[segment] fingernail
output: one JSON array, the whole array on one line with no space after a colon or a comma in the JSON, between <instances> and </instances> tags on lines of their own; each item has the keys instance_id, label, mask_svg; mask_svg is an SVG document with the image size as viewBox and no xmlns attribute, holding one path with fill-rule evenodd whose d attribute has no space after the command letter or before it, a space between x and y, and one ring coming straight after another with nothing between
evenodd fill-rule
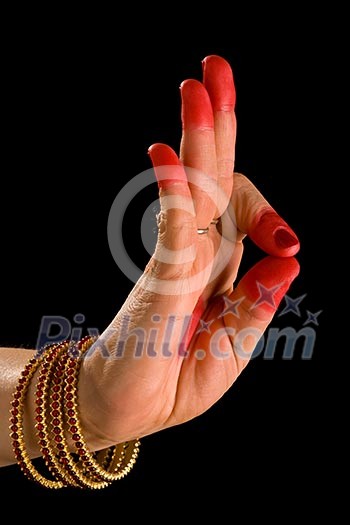
<instances>
[{"instance_id":1,"label":"fingernail","mask_svg":"<svg viewBox=\"0 0 350 525\"><path fill-rule=\"evenodd\" d=\"M281 229L277 229L274 233L274 237L276 245L281 248L285 249L290 248L298 244L299 243L298 239L287 230L283 228L279 228Z\"/></svg>"},{"instance_id":2,"label":"fingernail","mask_svg":"<svg viewBox=\"0 0 350 525\"><path fill-rule=\"evenodd\" d=\"M269 208L265 208L258 213L247 230L250 237L258 246L271 255L283 257L295 255L299 250L300 246L298 238L293 231L281 217L273 210Z\"/></svg>"}]
</instances>

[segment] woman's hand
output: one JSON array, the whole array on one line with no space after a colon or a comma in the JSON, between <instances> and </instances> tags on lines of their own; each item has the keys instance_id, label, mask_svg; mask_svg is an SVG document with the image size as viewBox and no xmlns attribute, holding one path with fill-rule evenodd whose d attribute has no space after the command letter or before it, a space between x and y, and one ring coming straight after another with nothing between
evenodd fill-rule
<instances>
[{"instance_id":1,"label":"woman's hand","mask_svg":"<svg viewBox=\"0 0 350 525\"><path fill-rule=\"evenodd\" d=\"M203 83L189 79L181 85L183 131L180 160L171 148L163 144L155 144L149 151L159 186L161 209L158 219L159 233L155 252L143 274L113 322L92 348L83 364L80 383L80 401L83 425L95 449L139 437L188 420L203 412L219 399L235 380L247 363L259 337L269 324L280 301L298 272L298 264L292 256L299 250L299 243L294 233L243 174L233 174L236 131L235 107L235 91L231 69L224 59L211 55L203 61ZM243 238L247 235L269 255L252 268L233 289L243 250Z\"/></svg>"}]
</instances>

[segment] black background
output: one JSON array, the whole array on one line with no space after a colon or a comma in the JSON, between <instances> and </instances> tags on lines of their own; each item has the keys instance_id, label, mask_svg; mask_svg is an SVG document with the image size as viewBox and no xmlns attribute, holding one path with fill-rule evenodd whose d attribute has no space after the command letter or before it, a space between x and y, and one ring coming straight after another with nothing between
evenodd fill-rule
<instances>
[{"instance_id":1,"label":"black background","mask_svg":"<svg viewBox=\"0 0 350 525\"><path fill-rule=\"evenodd\" d=\"M229 392L212 409L196 420L144 439L138 465L126 479L102 492L90 493L67 490L54 494L23 480L16 466L0 470L1 494L21 494L65 504L71 503L118 512L119 505L129 509L131 518L138 511L135 501L144 496L148 504L141 506L144 516L157 515L159 498L173 511L187 501L192 510L214 508L218 514L233 511L249 499L253 506L244 506L247 517L260 495L266 495L260 510L269 513L277 497L289 512L308 495L318 474L316 446L321 427L319 416L320 397L319 364L323 353L327 314L322 278L326 217L320 180L325 170L325 120L320 91L327 92L327 79L331 74L331 61L322 33L313 32L308 22L299 17L289 26L282 17L279 24L257 30L236 18L214 36L208 27L191 32L191 23L174 29L130 31L128 39L118 34L118 28L78 25L53 31L50 24L38 31L15 31L10 35L3 65L6 120L5 155L1 186L1 345L34 347L42 315L62 315L71 320L78 311L86 315L85 327L98 327L102 332L119 309L132 285L114 263L107 244L106 229L109 210L117 193L129 179L150 166L146 148L154 142L165 142L177 149L181 133L179 87L182 79L201 76L201 59L208 54L222 54L232 65L236 81L238 130L236 170L246 174L297 232L303 246L298 256L302 272L290 291L291 297L308 294L301 306L302 318L289 314L273 320L273 327L294 326L297 331L306 318L306 310L321 311L313 359L302 362L299 347L292 361L281 360L281 351L273 361L255 358ZM136 226L129 225L128 246L140 267L147 261ZM263 255L248 242L242 269L246 269ZM156 198L156 186L146 196Z\"/></svg>"}]
</instances>

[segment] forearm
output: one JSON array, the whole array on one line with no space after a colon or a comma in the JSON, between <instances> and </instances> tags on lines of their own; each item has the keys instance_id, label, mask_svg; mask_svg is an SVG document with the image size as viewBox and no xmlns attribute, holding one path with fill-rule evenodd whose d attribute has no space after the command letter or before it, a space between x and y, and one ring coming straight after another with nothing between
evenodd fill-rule
<instances>
[{"instance_id":1,"label":"forearm","mask_svg":"<svg viewBox=\"0 0 350 525\"><path fill-rule=\"evenodd\" d=\"M12 397L19 377L25 365L36 351L17 348L0 348L0 466L8 465L15 462L15 459L12 448L9 429L9 422ZM32 382L28 393L27 402L24 410L26 442L28 447L28 451L32 458L39 455L39 449L35 444L34 415L34 397L35 383Z\"/></svg>"}]
</instances>

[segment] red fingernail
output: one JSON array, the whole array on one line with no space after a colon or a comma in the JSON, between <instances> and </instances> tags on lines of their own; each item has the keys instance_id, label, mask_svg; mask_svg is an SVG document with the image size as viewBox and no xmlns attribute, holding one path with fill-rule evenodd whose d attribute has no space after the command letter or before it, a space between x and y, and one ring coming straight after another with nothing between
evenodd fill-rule
<instances>
[{"instance_id":1,"label":"red fingernail","mask_svg":"<svg viewBox=\"0 0 350 525\"><path fill-rule=\"evenodd\" d=\"M186 80L180 86L182 101L182 120L183 128L187 130L200 129L209 129L214 127L214 122L211 103L209 96L203 84L195 80Z\"/></svg>"},{"instance_id":2,"label":"red fingernail","mask_svg":"<svg viewBox=\"0 0 350 525\"><path fill-rule=\"evenodd\" d=\"M214 111L231 111L234 109L236 100L236 94L233 76L231 68L228 62L220 56L212 55L205 58L202 62L204 84L209 94L212 105Z\"/></svg>"},{"instance_id":3,"label":"red fingernail","mask_svg":"<svg viewBox=\"0 0 350 525\"><path fill-rule=\"evenodd\" d=\"M263 250L267 253L275 256L286 257L290 257L296 254L299 250L300 246L299 241L293 231L288 225L275 211L270 208L265 208L258 213L249 228L248 233L249 237Z\"/></svg>"},{"instance_id":4,"label":"red fingernail","mask_svg":"<svg viewBox=\"0 0 350 525\"><path fill-rule=\"evenodd\" d=\"M298 244L300 244L299 243L298 239L287 230L284 228L279 228L281 229L277 229L274 233L274 240L275 238L276 245L284 249L286 248L290 248Z\"/></svg>"}]
</instances>

